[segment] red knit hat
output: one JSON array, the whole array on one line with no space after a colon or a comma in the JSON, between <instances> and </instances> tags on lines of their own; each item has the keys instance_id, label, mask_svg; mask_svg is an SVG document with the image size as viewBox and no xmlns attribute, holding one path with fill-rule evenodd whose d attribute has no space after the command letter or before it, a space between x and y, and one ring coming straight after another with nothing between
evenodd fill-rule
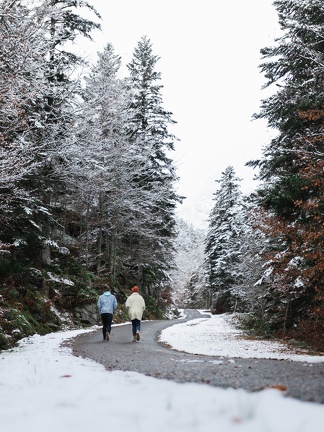
<instances>
[{"instance_id":1,"label":"red knit hat","mask_svg":"<svg viewBox=\"0 0 324 432\"><path fill-rule=\"evenodd\" d=\"M131 291L134 293L134 292L138 292L138 287L136 286L134 286Z\"/></svg>"}]
</instances>

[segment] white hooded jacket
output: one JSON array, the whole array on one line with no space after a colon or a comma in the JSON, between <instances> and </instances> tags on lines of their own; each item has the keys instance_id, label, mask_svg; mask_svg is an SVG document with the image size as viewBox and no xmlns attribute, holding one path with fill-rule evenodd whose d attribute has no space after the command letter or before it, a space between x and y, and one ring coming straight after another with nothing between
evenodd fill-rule
<instances>
[{"instance_id":1,"label":"white hooded jacket","mask_svg":"<svg viewBox=\"0 0 324 432\"><path fill-rule=\"evenodd\" d=\"M146 306L143 297L136 292L133 292L127 299L125 305L127 309L128 312L128 316L130 320L138 319L141 320Z\"/></svg>"}]
</instances>

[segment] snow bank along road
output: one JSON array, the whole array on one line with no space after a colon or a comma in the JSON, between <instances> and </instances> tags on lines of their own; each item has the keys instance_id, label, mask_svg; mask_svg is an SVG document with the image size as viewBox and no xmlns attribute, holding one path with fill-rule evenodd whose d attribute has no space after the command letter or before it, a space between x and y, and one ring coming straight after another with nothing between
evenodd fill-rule
<instances>
[{"instance_id":1,"label":"snow bank along road","mask_svg":"<svg viewBox=\"0 0 324 432\"><path fill-rule=\"evenodd\" d=\"M101 330L80 335L72 341L74 354L85 358L89 358L104 365L109 370L134 371L157 378L161 378L181 382L196 382L224 388L242 388L248 391L257 391L268 387L279 386L286 389L286 395L302 400L324 403L324 363L306 363L297 361L260 359L211 356L190 354L170 349L158 342L158 335L163 329L177 324L173 321L148 321L142 323L140 342L132 343L131 325L114 326L111 333L110 342L103 342ZM180 323L202 317L198 311L186 311L188 317Z\"/></svg>"}]
</instances>

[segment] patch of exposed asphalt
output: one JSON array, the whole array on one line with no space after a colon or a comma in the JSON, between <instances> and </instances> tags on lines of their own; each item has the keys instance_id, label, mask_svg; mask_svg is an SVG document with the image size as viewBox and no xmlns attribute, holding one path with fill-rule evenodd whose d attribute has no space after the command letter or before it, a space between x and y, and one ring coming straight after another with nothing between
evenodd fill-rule
<instances>
[{"instance_id":1,"label":"patch of exposed asphalt","mask_svg":"<svg viewBox=\"0 0 324 432\"><path fill-rule=\"evenodd\" d=\"M250 392L257 391L270 387L276 387L290 397L306 401L324 403L324 363L307 363L285 360L226 358L214 356L194 355L171 349L165 344L158 343L158 336L163 329L176 324L176 321L142 321L141 332L141 341L132 343L131 324L113 327L109 343L103 341L101 330L80 335L71 341L74 355L91 359L105 366L107 370L135 371L152 377L180 382L193 382L225 388L245 389ZM190 310L186 319L179 322L203 317L199 312Z\"/></svg>"}]
</instances>

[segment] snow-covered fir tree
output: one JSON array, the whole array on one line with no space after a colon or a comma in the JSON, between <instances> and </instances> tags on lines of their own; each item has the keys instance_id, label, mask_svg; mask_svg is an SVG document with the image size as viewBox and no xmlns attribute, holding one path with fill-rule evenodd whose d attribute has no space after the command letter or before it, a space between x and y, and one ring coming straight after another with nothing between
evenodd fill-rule
<instances>
[{"instance_id":1,"label":"snow-covered fir tree","mask_svg":"<svg viewBox=\"0 0 324 432\"><path fill-rule=\"evenodd\" d=\"M322 323L324 315L323 300L323 255L317 252L323 250L323 237L320 233L323 226L323 173L324 155L323 151L324 49L324 6L322 0L289 1L278 0L273 3L277 11L282 32L282 36L276 39L275 45L261 49L264 62L259 66L267 79L266 86L276 85L276 93L262 101L260 113L255 117L267 119L269 126L277 130L277 136L264 148L262 159L249 163L260 168L261 185L258 191L258 201L263 219L260 224L272 240L265 256L265 279L271 282L271 289L267 297L267 319L271 328L276 330L298 332L303 335L324 335Z\"/></svg>"},{"instance_id":2,"label":"snow-covered fir tree","mask_svg":"<svg viewBox=\"0 0 324 432\"><path fill-rule=\"evenodd\" d=\"M91 39L91 31L100 28L99 24L88 18L82 17L82 10L93 11L93 18L99 18L99 15L92 6L84 2L76 2L72 0L41 0L38 10L43 14L44 22L43 26L47 42L48 48L46 55L45 68L46 91L43 102L39 108L42 115L42 127L35 131L34 140L41 142L43 147L42 152L37 155L38 167L34 174L29 180L33 184L37 181L38 189L37 194L54 218L55 225L41 222L43 241L43 259L50 263L50 247L55 239L55 233L59 226L56 222L63 210L64 198L73 192L73 174L69 157L73 134L73 127L76 121L76 102L80 88L79 78L76 73L85 63L82 57L74 53L71 47L78 37Z\"/></svg>"},{"instance_id":3,"label":"snow-covered fir tree","mask_svg":"<svg viewBox=\"0 0 324 432\"><path fill-rule=\"evenodd\" d=\"M161 74L154 69L159 58L153 54L151 41L146 37L142 37L135 48L131 62L127 65L130 73L129 83L132 94L132 99L130 107L131 119L129 126L129 135L131 140L136 140L138 147L138 152L141 156L141 174L134 177L134 183L139 190L143 189L149 192L149 200L142 202L141 207L151 214L151 220L146 226L146 231L139 236L134 236L131 240L131 244L135 244L146 256L138 266L138 272L142 285L146 291L151 292L157 289L162 281L167 278L167 274L172 266L172 257L173 241L175 237L175 206L181 199L176 193L174 187L177 178L173 162L167 155L167 151L174 149L175 138L169 131L169 126L175 122L171 119L172 114L164 109L161 92Z\"/></svg>"},{"instance_id":4,"label":"snow-covered fir tree","mask_svg":"<svg viewBox=\"0 0 324 432\"><path fill-rule=\"evenodd\" d=\"M82 60L70 52L65 51L66 44L75 40L78 35L89 36L90 31L98 26L92 21L82 18L74 11L78 6L74 1L43 1L2 2L1 29L4 42L2 47L4 56L2 64L7 89L2 95L1 108L8 109L11 100L15 109L11 115L5 117L12 124L7 123L4 137L5 143L2 149L5 161L16 158L14 171L18 174L14 183L13 200L14 209L11 215L11 223L5 230L6 242L20 244L36 258L41 250L44 262L50 263L50 245L54 245L53 236L53 228L59 226L62 196L69 193L68 187L71 175L70 164L66 158L66 150L69 144L68 136L75 119L74 103L78 88L78 82L71 77ZM8 181L5 193L5 202L9 200L10 188ZM6 172L12 164L7 165Z\"/></svg>"},{"instance_id":5,"label":"snow-covered fir tree","mask_svg":"<svg viewBox=\"0 0 324 432\"><path fill-rule=\"evenodd\" d=\"M147 226L151 223L152 215L144 204L152 199L152 191L137 187L134 178L142 175L142 156L138 149L138 142L134 139L129 139L128 126L131 120L129 107L130 103L130 93L125 80L117 78L121 60L110 43L98 55L98 59L89 76L85 77L86 87L83 95L84 99L78 121L75 150L77 164L81 180L73 207L84 216L80 235L85 247L85 256L95 250L96 262L95 266L98 274L103 272L108 275L111 281L115 282L117 276L122 274L135 280L136 276L132 270L140 262L144 262L146 257L137 243L130 242L130 238L139 236L146 237ZM94 262L92 261L86 264L93 269ZM82 212L82 207L89 210ZM154 189L154 194L160 192Z\"/></svg>"},{"instance_id":6,"label":"snow-covered fir tree","mask_svg":"<svg viewBox=\"0 0 324 432\"><path fill-rule=\"evenodd\" d=\"M6 243L15 243L17 251L18 246L26 243L26 230L30 237L39 235L39 229L35 220L42 212L42 205L26 186L26 178L32 174L38 166L37 154L42 152L42 143L36 144L33 139L33 131L40 123L40 114L36 108L42 100L47 88L43 81L44 72L44 58L46 51L46 45L42 28L43 21L38 15L38 11L19 2L3 1L0 5L0 14L1 18L0 33L0 163L0 227L1 239Z\"/></svg>"},{"instance_id":7,"label":"snow-covered fir tree","mask_svg":"<svg viewBox=\"0 0 324 432\"><path fill-rule=\"evenodd\" d=\"M84 78L85 87L76 125L75 143L72 149L74 156L75 171L80 179L73 198L71 216L74 226L78 231L78 237L83 245L86 267L95 269L99 275L102 271L110 274L113 280L115 275L115 253L119 220L117 215L122 213L122 207L130 202L126 199L121 201L121 196L128 191L127 185L131 179L127 168L131 168L129 154L128 141L124 131L128 119L127 115L128 101L126 88L117 77L121 62L120 56L116 55L111 44L107 44L102 53L98 53L98 61L91 69L90 74ZM76 215L78 224L74 219Z\"/></svg>"},{"instance_id":8,"label":"snow-covered fir tree","mask_svg":"<svg viewBox=\"0 0 324 432\"><path fill-rule=\"evenodd\" d=\"M218 190L214 194L214 206L210 213L208 230L205 241L205 264L207 284L211 293L212 306L212 310L216 312L222 312L244 308L247 301L245 265L244 265L248 250L246 213L242 194L240 188L240 179L236 177L233 166L228 166L222 174L222 177L218 180L219 186Z\"/></svg>"}]
</instances>

